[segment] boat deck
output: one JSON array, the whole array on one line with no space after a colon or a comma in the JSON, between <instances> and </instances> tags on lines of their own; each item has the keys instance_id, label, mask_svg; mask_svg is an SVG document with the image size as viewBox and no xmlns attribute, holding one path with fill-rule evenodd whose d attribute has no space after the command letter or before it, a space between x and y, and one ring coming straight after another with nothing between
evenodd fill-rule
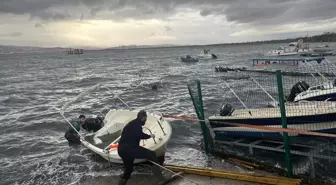
<instances>
[{"instance_id":1,"label":"boat deck","mask_svg":"<svg viewBox=\"0 0 336 185\"><path fill-rule=\"evenodd\" d=\"M102 142L103 143L95 144L94 139L94 135L86 136L85 139L87 141L93 145L99 148L103 149L113 142L114 141L119 137L121 133L120 132L116 132L118 133L104 135L100 137L98 137Z\"/></svg>"}]
</instances>

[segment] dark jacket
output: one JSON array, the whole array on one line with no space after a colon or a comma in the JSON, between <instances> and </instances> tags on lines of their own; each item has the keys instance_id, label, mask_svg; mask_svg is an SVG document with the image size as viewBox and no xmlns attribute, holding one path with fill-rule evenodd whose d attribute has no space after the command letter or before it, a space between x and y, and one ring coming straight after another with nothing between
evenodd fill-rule
<instances>
[{"instance_id":1,"label":"dark jacket","mask_svg":"<svg viewBox=\"0 0 336 185\"><path fill-rule=\"evenodd\" d=\"M81 124L79 120L78 119L76 120L71 121L71 123L74 127L74 129L75 127L77 131L80 131L80 128ZM66 131L66 133L76 133L76 131L69 125Z\"/></svg>"},{"instance_id":2,"label":"dark jacket","mask_svg":"<svg viewBox=\"0 0 336 185\"><path fill-rule=\"evenodd\" d=\"M128 123L124 128L122 132L121 137L119 142L119 146L126 145L139 146L140 140L143 139L149 139L151 136L142 132L142 124L141 120L137 119L135 119Z\"/></svg>"}]
</instances>

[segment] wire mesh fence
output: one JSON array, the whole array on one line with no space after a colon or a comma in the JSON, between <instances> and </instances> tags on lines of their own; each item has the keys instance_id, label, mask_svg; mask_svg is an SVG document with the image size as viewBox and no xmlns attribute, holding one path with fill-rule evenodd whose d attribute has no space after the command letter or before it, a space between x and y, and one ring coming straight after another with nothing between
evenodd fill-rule
<instances>
[{"instance_id":1,"label":"wire mesh fence","mask_svg":"<svg viewBox=\"0 0 336 185\"><path fill-rule=\"evenodd\" d=\"M335 81L335 65L327 60L322 60L321 63L315 61L307 62L301 62L297 68L287 71L290 72L296 72L306 74L305 76L283 76L283 86L285 89L285 96L287 97L286 108L286 115L289 128L312 131L320 135L314 136L310 135L294 134L290 139L292 156L295 157L293 161L293 173L298 175L303 174L309 175L313 178L332 178L336 176L336 170L332 170L332 166L336 164L336 146L335 135L325 136L324 133L335 134L336 128L336 112L335 95L336 89L334 79Z\"/></svg>"},{"instance_id":2,"label":"wire mesh fence","mask_svg":"<svg viewBox=\"0 0 336 185\"><path fill-rule=\"evenodd\" d=\"M336 130L336 88L334 83L336 66L329 61L322 60L271 63L266 61L266 65L261 65L251 70L241 69L216 68L217 72L222 72L222 80L220 85L226 87L222 101L218 102L220 108L215 115L209 117L208 127L215 139L212 151L224 155L232 155L266 164L267 168L271 169L288 176L295 175L302 175L317 179L327 179L333 181L336 175L336 171L332 166L336 164L336 138L334 134ZM277 79L275 67L281 70L278 77L282 78L282 83ZM281 99L284 99L284 113L281 112ZM283 93L279 94L279 88L283 88ZM288 141L285 139L288 134ZM192 89L196 91L197 87ZM284 130L281 128L289 128Z\"/></svg>"}]
</instances>

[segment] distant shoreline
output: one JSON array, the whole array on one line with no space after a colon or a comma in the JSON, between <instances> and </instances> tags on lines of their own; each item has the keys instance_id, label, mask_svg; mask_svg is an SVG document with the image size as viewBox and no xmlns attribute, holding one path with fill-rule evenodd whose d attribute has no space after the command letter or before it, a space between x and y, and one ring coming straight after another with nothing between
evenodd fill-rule
<instances>
[{"instance_id":1,"label":"distant shoreline","mask_svg":"<svg viewBox=\"0 0 336 185\"><path fill-rule=\"evenodd\" d=\"M254 45L269 44L286 43L295 42L300 39L303 39L304 42L315 43L321 43L336 42L336 32L328 32L321 34L308 37L303 37L284 39L273 40L257 41L246 42L226 43L209 44L201 45L203 44L196 45L198 44L192 45L168 45L170 44L164 45L144 45L124 46L114 47L104 48L82 47L75 46L78 48L84 49L86 51L95 51L114 50L135 49L143 49L164 48L169 48L190 47L206 47L219 46L240 45ZM67 50L70 48L60 47L47 47L25 46L10 46L0 45L0 52L4 49L8 49L9 47L18 48L28 48L37 50L40 49L52 50L56 50L60 51Z\"/></svg>"},{"instance_id":2,"label":"distant shoreline","mask_svg":"<svg viewBox=\"0 0 336 185\"><path fill-rule=\"evenodd\" d=\"M188 47L205 47L218 46L239 45L252 45L271 44L295 42L302 38L304 42L315 43L336 42L336 32L325 32L325 33L308 37L302 37L283 39L274 40L256 41L246 42L226 43L211 44L201 45L174 45L166 46L162 45L144 46L130 46L118 47L114 47L103 49L101 50L118 49L142 49L163 48L167 48Z\"/></svg>"}]
</instances>

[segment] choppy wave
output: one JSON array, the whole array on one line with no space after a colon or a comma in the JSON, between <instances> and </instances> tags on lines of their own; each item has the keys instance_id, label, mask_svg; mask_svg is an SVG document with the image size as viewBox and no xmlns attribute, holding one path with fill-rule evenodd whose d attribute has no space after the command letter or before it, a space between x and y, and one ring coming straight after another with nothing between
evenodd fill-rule
<instances>
[{"instance_id":1,"label":"choppy wave","mask_svg":"<svg viewBox=\"0 0 336 185\"><path fill-rule=\"evenodd\" d=\"M234 46L234 48L222 47L213 48L212 51L220 56L219 60L202 61L195 65L187 65L180 62L178 58L192 52L199 54L199 48L177 48L113 51L93 51L81 56L69 56L64 53L11 55L0 61L0 107L0 174L1 184L73 184L89 179L96 179L110 175L117 175L121 173L121 166L115 165L111 167L104 161L90 152L82 148L70 148L63 137L67 125L57 111L63 104L94 85L100 83L109 88L121 97L132 107L160 111L167 114L189 116L195 116L193 107L186 84L190 80L201 79L204 100L207 114L215 114L224 98L226 102L236 100L233 94L225 94L228 89L223 86L223 74L215 73L214 68L219 65L236 66L245 66L250 64L245 59L258 55L261 49L254 46ZM173 135L168 147L167 156L167 163L202 166L213 166L220 164L223 169L241 170L214 157L210 158L203 153L200 147L201 137L199 125L192 122L172 121ZM125 106L119 101L114 101L112 93L103 88L84 97L69 107L66 114L70 119L84 113L88 115L105 110L109 107L121 107ZM248 106L257 106L248 100L249 94L257 88L238 76L232 75L226 78L232 86L242 97ZM157 91L153 91L145 85L131 85L138 83L140 75L142 79L141 83L149 85L162 80L162 84ZM141 173L141 168L137 167L135 173ZM268 83L267 79L260 79L266 82Z\"/></svg>"}]
</instances>

